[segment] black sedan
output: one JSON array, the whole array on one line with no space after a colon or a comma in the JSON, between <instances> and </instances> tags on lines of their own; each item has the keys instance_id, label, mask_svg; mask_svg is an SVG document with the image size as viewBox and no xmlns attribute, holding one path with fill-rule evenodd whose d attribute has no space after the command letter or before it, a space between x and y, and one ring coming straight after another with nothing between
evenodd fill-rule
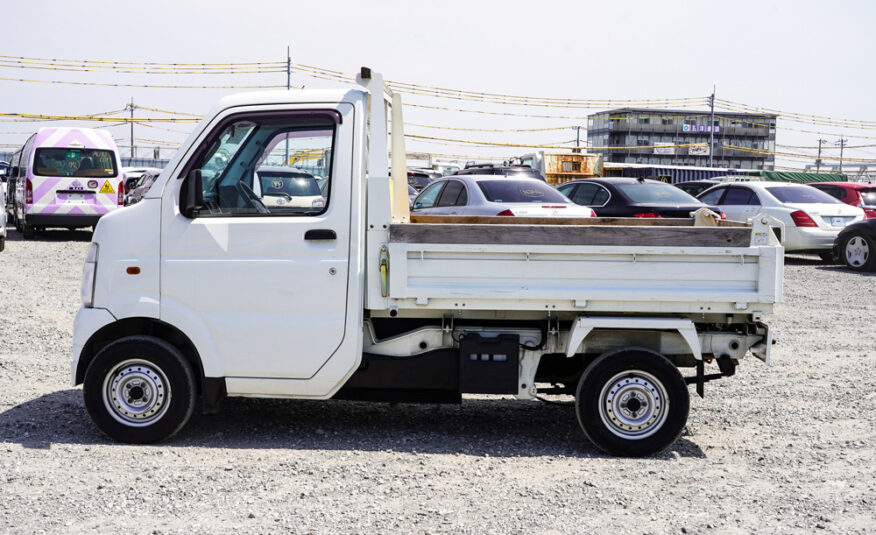
<instances>
[{"instance_id":1,"label":"black sedan","mask_svg":"<svg viewBox=\"0 0 876 535\"><path fill-rule=\"evenodd\" d=\"M860 271L876 271L876 217L848 225L838 234L833 246L833 254L835 260L853 270Z\"/></svg>"},{"instance_id":2,"label":"black sedan","mask_svg":"<svg viewBox=\"0 0 876 535\"><path fill-rule=\"evenodd\" d=\"M599 217L681 218L688 218L692 212L704 207L723 215L717 207L705 205L692 196L669 184L654 180L616 177L575 180L560 185L557 189L577 204L587 206L594 210Z\"/></svg>"}]
</instances>

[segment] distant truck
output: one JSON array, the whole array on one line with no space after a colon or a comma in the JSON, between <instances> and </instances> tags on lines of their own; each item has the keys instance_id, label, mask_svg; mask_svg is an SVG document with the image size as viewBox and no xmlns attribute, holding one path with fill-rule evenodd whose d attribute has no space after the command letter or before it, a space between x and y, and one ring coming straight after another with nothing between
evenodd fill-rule
<instances>
[{"instance_id":1,"label":"distant truck","mask_svg":"<svg viewBox=\"0 0 876 535\"><path fill-rule=\"evenodd\" d=\"M12 222L25 239L32 238L36 230L41 230L47 227L65 227L70 228L95 226L99 218L124 205L124 188L117 147L108 132L96 129L51 127L41 129L29 137L25 144L12 155L10 162L8 201L11 205Z\"/></svg>"},{"instance_id":2,"label":"distant truck","mask_svg":"<svg viewBox=\"0 0 876 535\"><path fill-rule=\"evenodd\" d=\"M603 176L603 156L599 154L577 153L570 151L540 151L520 156L514 160L522 165L531 167L545 177L546 181L550 184L556 185L576 179L598 177Z\"/></svg>"},{"instance_id":3,"label":"distant truck","mask_svg":"<svg viewBox=\"0 0 876 535\"><path fill-rule=\"evenodd\" d=\"M505 395L531 401L545 394L573 394L580 427L596 446L614 455L650 455L672 445L686 424L689 408L688 383L701 395L706 381L730 376L749 353L768 363L772 336L764 320L782 296L783 253L766 219L755 217L750 225L699 218L648 220L498 217L409 216L403 137L392 130L392 174L389 178L387 119L402 125L400 95L388 93L380 76L364 68L358 78L363 89L258 92L225 97L193 133L139 203L101 218L88 250L73 337L72 383L83 384L84 404L97 427L116 440L140 443L164 440L185 426L197 403L211 410L225 397L380 400L459 403L466 393ZM324 203L305 209L270 204L254 188L255 170L288 140L291 152L319 150L332 155L314 173L327 179Z\"/></svg>"}]
</instances>

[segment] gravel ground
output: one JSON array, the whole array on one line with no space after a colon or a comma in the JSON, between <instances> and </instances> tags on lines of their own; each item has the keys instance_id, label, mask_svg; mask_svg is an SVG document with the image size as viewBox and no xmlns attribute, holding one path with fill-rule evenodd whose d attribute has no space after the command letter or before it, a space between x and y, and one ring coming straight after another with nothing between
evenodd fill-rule
<instances>
[{"instance_id":1,"label":"gravel ground","mask_svg":"<svg viewBox=\"0 0 876 535\"><path fill-rule=\"evenodd\" d=\"M769 320L777 338L771 368L749 358L731 379L706 384L706 399L693 397L687 430L673 447L654 459L623 459L604 456L585 440L569 407L472 397L459 406L432 406L230 399L218 414L198 416L169 443L146 447L110 443L91 423L82 404L81 389L68 386L71 336L88 233L55 231L24 243L13 230L0 261L0 533L125 533L129 534L210 533L499 533L719 533L876 533L876 373L876 278L822 265L813 257L787 257L784 303Z\"/></svg>"}]
</instances>

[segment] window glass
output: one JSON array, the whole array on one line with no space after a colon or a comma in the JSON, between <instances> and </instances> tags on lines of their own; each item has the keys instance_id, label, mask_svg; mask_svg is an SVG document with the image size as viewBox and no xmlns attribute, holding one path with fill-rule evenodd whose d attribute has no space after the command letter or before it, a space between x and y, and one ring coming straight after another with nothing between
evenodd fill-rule
<instances>
[{"instance_id":1,"label":"window glass","mask_svg":"<svg viewBox=\"0 0 876 535\"><path fill-rule=\"evenodd\" d=\"M872 206L876 206L876 188L869 188L865 189L861 189L860 194L864 205L869 207Z\"/></svg>"},{"instance_id":2,"label":"window glass","mask_svg":"<svg viewBox=\"0 0 876 535\"><path fill-rule=\"evenodd\" d=\"M814 203L843 204L833 197L817 189L803 185L785 185L783 186L767 186L767 191L783 203Z\"/></svg>"},{"instance_id":3,"label":"window glass","mask_svg":"<svg viewBox=\"0 0 876 535\"><path fill-rule=\"evenodd\" d=\"M459 195L456 201L456 205L459 206L466 206L467 204L468 197L467 195L467 191L465 187L463 187L459 194Z\"/></svg>"},{"instance_id":4,"label":"window glass","mask_svg":"<svg viewBox=\"0 0 876 535\"><path fill-rule=\"evenodd\" d=\"M588 183L581 183L570 198L576 204L588 206L592 204L593 198L597 188L596 184Z\"/></svg>"},{"instance_id":5,"label":"window glass","mask_svg":"<svg viewBox=\"0 0 876 535\"><path fill-rule=\"evenodd\" d=\"M557 188L558 191L564 195L568 197L570 197L570 193L575 186L574 184L565 184Z\"/></svg>"},{"instance_id":6,"label":"window glass","mask_svg":"<svg viewBox=\"0 0 876 535\"><path fill-rule=\"evenodd\" d=\"M445 183L444 181L434 183L424 189L416 199L413 206L414 209L425 208L431 208L433 207L438 196Z\"/></svg>"},{"instance_id":7,"label":"window glass","mask_svg":"<svg viewBox=\"0 0 876 535\"><path fill-rule=\"evenodd\" d=\"M226 127L203 157L201 167L205 207L200 211L201 216L257 215L275 215L298 216L316 215L325 211L329 203L334 125L306 126L274 118L261 121L237 121Z\"/></svg>"},{"instance_id":8,"label":"window glass","mask_svg":"<svg viewBox=\"0 0 876 535\"><path fill-rule=\"evenodd\" d=\"M608 202L610 198L610 194L607 189L601 186L597 186L597 190L596 191L592 202L593 206L604 206Z\"/></svg>"},{"instance_id":9,"label":"window glass","mask_svg":"<svg viewBox=\"0 0 876 535\"><path fill-rule=\"evenodd\" d=\"M722 205L748 205L752 194L751 190L746 188L734 187L728 189L727 194L723 200Z\"/></svg>"},{"instance_id":10,"label":"window glass","mask_svg":"<svg viewBox=\"0 0 876 535\"><path fill-rule=\"evenodd\" d=\"M643 182L645 183L633 183L617 184L617 188L633 202L646 203L677 203L694 204L698 201L682 190L668 184Z\"/></svg>"},{"instance_id":11,"label":"window glass","mask_svg":"<svg viewBox=\"0 0 876 535\"><path fill-rule=\"evenodd\" d=\"M464 188L463 184L460 182L455 180L447 181L447 184L441 193L436 203L436 206L452 206L456 205L457 199Z\"/></svg>"},{"instance_id":12,"label":"window glass","mask_svg":"<svg viewBox=\"0 0 876 535\"><path fill-rule=\"evenodd\" d=\"M563 195L545 183L534 180L501 180L489 179L476 182L489 202L510 203L544 202L561 203L567 202Z\"/></svg>"},{"instance_id":13,"label":"window glass","mask_svg":"<svg viewBox=\"0 0 876 535\"><path fill-rule=\"evenodd\" d=\"M108 150L68 148L37 148L34 164L34 174L41 176L68 177L116 177L118 172L113 152Z\"/></svg>"},{"instance_id":14,"label":"window glass","mask_svg":"<svg viewBox=\"0 0 876 535\"><path fill-rule=\"evenodd\" d=\"M705 193L700 195L698 198L699 201L705 204L713 205L717 205L719 200L726 190L728 188L718 188Z\"/></svg>"}]
</instances>

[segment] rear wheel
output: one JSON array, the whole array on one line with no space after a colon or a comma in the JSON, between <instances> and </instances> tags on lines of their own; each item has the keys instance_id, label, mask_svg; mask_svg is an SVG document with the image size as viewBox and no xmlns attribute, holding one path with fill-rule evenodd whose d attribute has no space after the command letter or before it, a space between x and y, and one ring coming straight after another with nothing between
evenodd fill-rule
<instances>
[{"instance_id":1,"label":"rear wheel","mask_svg":"<svg viewBox=\"0 0 876 535\"><path fill-rule=\"evenodd\" d=\"M684 379L676 367L662 355L644 350L630 350L601 356L588 367L580 379L576 394L576 411L579 423L586 436L600 449L612 455L629 456L645 456L661 452L678 438L687 420L689 409L689 394Z\"/></svg>"},{"instance_id":2,"label":"rear wheel","mask_svg":"<svg viewBox=\"0 0 876 535\"><path fill-rule=\"evenodd\" d=\"M187 423L194 409L196 385L191 367L180 352L175 347L160 339L144 336L132 336L117 341L103 348L90 364L85 375L83 393L85 405L92 419L99 429L115 440L133 443L151 443L170 438Z\"/></svg>"},{"instance_id":3,"label":"rear wheel","mask_svg":"<svg viewBox=\"0 0 876 535\"><path fill-rule=\"evenodd\" d=\"M0 252L2 252L5 248L5 237L0 237Z\"/></svg>"},{"instance_id":4,"label":"rear wheel","mask_svg":"<svg viewBox=\"0 0 876 535\"><path fill-rule=\"evenodd\" d=\"M845 265L851 269L859 271L869 271L876 270L876 245L873 240L862 234L852 234L844 240L840 249L841 258Z\"/></svg>"},{"instance_id":5,"label":"rear wheel","mask_svg":"<svg viewBox=\"0 0 876 535\"><path fill-rule=\"evenodd\" d=\"M35 234L35 230L34 226L28 223L25 215L20 221L20 230L24 239L30 239L34 238Z\"/></svg>"}]
</instances>

